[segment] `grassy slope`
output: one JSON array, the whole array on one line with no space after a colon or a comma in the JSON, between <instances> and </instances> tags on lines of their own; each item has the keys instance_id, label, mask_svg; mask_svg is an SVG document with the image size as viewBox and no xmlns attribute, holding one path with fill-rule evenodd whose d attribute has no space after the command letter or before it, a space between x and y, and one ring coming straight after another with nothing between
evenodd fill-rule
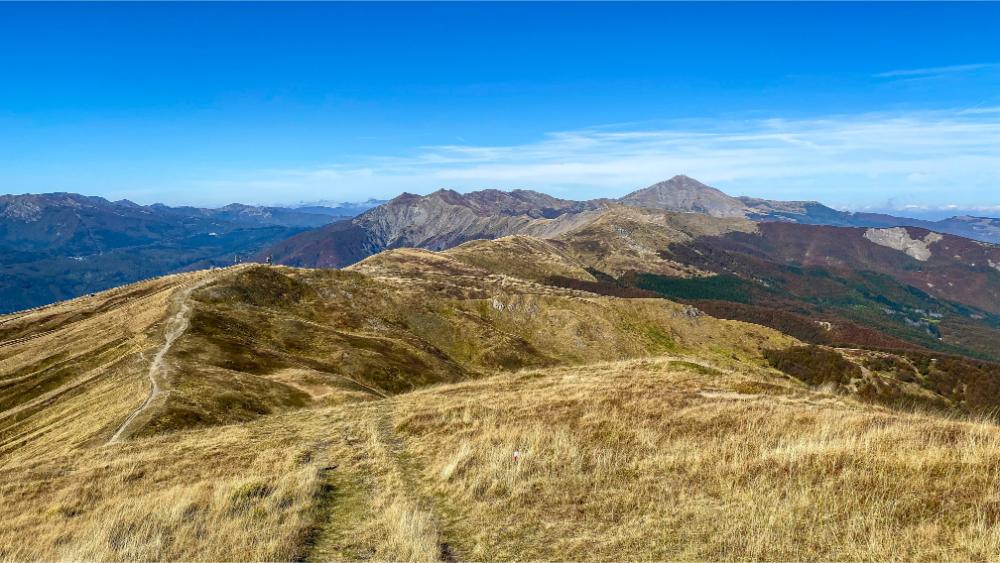
<instances>
[{"instance_id":1,"label":"grassy slope","mask_svg":"<svg viewBox=\"0 0 1000 563\"><path fill-rule=\"evenodd\" d=\"M694 277L709 275L706 271L694 265L662 257L661 251L674 243L685 243L702 236L716 236L731 232L753 232L756 227L752 222L740 219L709 218L701 214L668 212L626 207L613 207L594 220L574 230L559 235L551 243L586 266L617 277L632 271L649 272L667 276Z\"/></svg>"},{"instance_id":2,"label":"grassy slope","mask_svg":"<svg viewBox=\"0 0 1000 563\"><path fill-rule=\"evenodd\" d=\"M75 366L55 396L7 392L20 403L0 415L0 559L198 559L202 560L397 559L996 559L1000 554L994 484L1000 464L1000 432L991 424L896 411L850 399L850 389L823 393L768 367L763 350L796 344L794 340L755 325L714 319L661 299L617 299L549 286L495 272L484 253L388 251L343 272L251 267L168 277L0 324L4 342L61 326L61 331L0 349L0 391L50 374L61 360ZM209 285L191 294L191 327L166 354L165 395L141 416L126 443L104 444L117 426L147 396L147 363L162 343L164 322L177 308L178 288L207 279ZM507 240L485 254L502 260L510 245L546 256L533 275L578 271L551 247ZM91 353L125 334L128 353ZM871 364L864 381L892 379Z\"/></svg>"},{"instance_id":3,"label":"grassy slope","mask_svg":"<svg viewBox=\"0 0 1000 563\"><path fill-rule=\"evenodd\" d=\"M71 452L105 442L118 424L142 403L148 391L147 368L162 340L164 321L176 307L172 297L179 287L215 274L208 271L164 277L0 319L0 356L0 460L27 459L55 452Z\"/></svg>"},{"instance_id":4,"label":"grassy slope","mask_svg":"<svg viewBox=\"0 0 1000 563\"><path fill-rule=\"evenodd\" d=\"M890 559L939 560L994 559L1000 554L994 481L1000 462L1000 435L994 425L895 412L812 391L765 370L715 359L711 370L684 359L660 358L528 371L427 389L386 400L269 416L250 423L178 433L2 467L3 520L0 530L0 558L115 559L286 560L296 558L438 559L444 554L469 559L794 559L827 560Z\"/></svg>"}]
</instances>

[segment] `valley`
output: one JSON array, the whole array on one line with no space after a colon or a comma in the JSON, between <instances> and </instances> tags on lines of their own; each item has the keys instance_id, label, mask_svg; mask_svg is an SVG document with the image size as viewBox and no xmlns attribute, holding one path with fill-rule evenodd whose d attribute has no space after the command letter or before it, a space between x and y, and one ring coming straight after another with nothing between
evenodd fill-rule
<instances>
[{"instance_id":1,"label":"valley","mask_svg":"<svg viewBox=\"0 0 1000 563\"><path fill-rule=\"evenodd\" d=\"M362 206L315 207L298 209L233 204L219 208L171 207L160 204L142 206L127 200L114 201L68 193L0 195L0 313L40 306L145 279L186 270L231 265L238 255L244 259L268 246L295 234L355 215L368 207Z\"/></svg>"}]
</instances>

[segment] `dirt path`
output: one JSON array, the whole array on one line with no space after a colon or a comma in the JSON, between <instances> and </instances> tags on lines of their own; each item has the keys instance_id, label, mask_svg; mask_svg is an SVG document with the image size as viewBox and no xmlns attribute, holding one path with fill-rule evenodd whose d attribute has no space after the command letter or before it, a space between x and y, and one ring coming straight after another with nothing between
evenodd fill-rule
<instances>
[{"instance_id":1,"label":"dirt path","mask_svg":"<svg viewBox=\"0 0 1000 563\"><path fill-rule=\"evenodd\" d=\"M323 498L315 528L302 559L308 562L367 559L375 558L405 561L457 561L454 549L447 543L435 500L422 480L420 466L408 451L405 440L394 428L392 399L374 401L359 408L356 416L344 427L342 439L335 442L325 458L335 462L334 469L323 475L329 495Z\"/></svg>"},{"instance_id":2,"label":"dirt path","mask_svg":"<svg viewBox=\"0 0 1000 563\"><path fill-rule=\"evenodd\" d=\"M159 373L163 370L164 359L174 343L188 328L191 308L189 302L190 295L197 289L205 285L215 278L209 277L181 290L174 300L180 305L177 311L170 319L164 343L157 352L150 365L147 375L151 385L150 392L142 405L129 415L109 440L108 444L119 442L133 421L149 407L163 393L158 379Z\"/></svg>"}]
</instances>

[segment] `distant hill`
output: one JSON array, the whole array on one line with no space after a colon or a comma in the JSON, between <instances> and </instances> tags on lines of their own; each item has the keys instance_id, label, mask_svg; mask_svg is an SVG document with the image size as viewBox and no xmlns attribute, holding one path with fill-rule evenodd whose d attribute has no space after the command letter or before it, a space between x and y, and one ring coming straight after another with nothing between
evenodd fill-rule
<instances>
[{"instance_id":1,"label":"distant hill","mask_svg":"<svg viewBox=\"0 0 1000 563\"><path fill-rule=\"evenodd\" d=\"M186 268L231 264L237 254L246 256L287 237L349 216L292 209L234 204L216 209L168 206L160 204L144 206L125 200L114 202L101 198L68 193L0 196L0 260L3 270L0 280L0 312L27 308Z\"/></svg>"},{"instance_id":2,"label":"distant hill","mask_svg":"<svg viewBox=\"0 0 1000 563\"><path fill-rule=\"evenodd\" d=\"M365 201L356 203L346 202L338 202L326 200L322 200L314 202L305 202L294 205L286 206L299 212L310 213L340 217L352 217L360 214L387 201L372 198Z\"/></svg>"},{"instance_id":3,"label":"distant hill","mask_svg":"<svg viewBox=\"0 0 1000 563\"><path fill-rule=\"evenodd\" d=\"M618 202L628 206L676 211L702 213L715 217L742 217L746 215L747 209L743 202L720 191L685 175L679 175L670 179L633 192L617 200Z\"/></svg>"}]
</instances>

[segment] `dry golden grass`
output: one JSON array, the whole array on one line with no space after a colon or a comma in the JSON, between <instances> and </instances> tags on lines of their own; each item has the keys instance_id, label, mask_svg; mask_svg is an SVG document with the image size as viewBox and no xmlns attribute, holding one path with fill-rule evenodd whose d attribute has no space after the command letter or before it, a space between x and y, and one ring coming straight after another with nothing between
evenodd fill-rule
<instances>
[{"instance_id":1,"label":"dry golden grass","mask_svg":"<svg viewBox=\"0 0 1000 563\"><path fill-rule=\"evenodd\" d=\"M299 556L322 490L321 459L318 455L322 433L314 426L272 420L257 426L236 426L99 447L79 454L2 467L0 493L4 524L0 525L0 560L290 560Z\"/></svg>"},{"instance_id":2,"label":"dry golden grass","mask_svg":"<svg viewBox=\"0 0 1000 563\"><path fill-rule=\"evenodd\" d=\"M998 476L1000 472L1000 430L994 424L896 412L813 391L764 369L732 373L725 361L688 357L639 360L520 372L477 381L439 386L382 400L275 415L249 423L179 433L4 466L0 471L0 559L15 560L272 560L311 559L435 560L443 555L476 560L992 560L1000 556Z\"/></svg>"},{"instance_id":3,"label":"dry golden grass","mask_svg":"<svg viewBox=\"0 0 1000 563\"><path fill-rule=\"evenodd\" d=\"M172 295L185 284L197 283L206 276L220 275L208 271L164 277L59 304L18 316L0 325L0 341L9 342L18 338L27 338L23 343L0 347L0 461L32 458L49 453L60 453L103 443L123 420L143 402L149 390L148 365L163 339L164 321L176 307Z\"/></svg>"},{"instance_id":4,"label":"dry golden grass","mask_svg":"<svg viewBox=\"0 0 1000 563\"><path fill-rule=\"evenodd\" d=\"M369 559L384 560L432 560L447 555L474 560L992 560L1000 556L998 476L1000 472L1000 430L993 424L895 412L812 391L763 369L732 374L722 360L661 358L522 372L471 382L440 386L383 400L276 415L245 424L179 433L3 467L0 491L0 559L121 560L152 559L211 560Z\"/></svg>"},{"instance_id":5,"label":"dry golden grass","mask_svg":"<svg viewBox=\"0 0 1000 563\"><path fill-rule=\"evenodd\" d=\"M516 235L488 241L484 240L473 241L442 252L447 256L493 274L502 274L528 280L543 281L553 276L592 281L596 280L579 262L560 251L549 242L527 236Z\"/></svg>"},{"instance_id":6,"label":"dry golden grass","mask_svg":"<svg viewBox=\"0 0 1000 563\"><path fill-rule=\"evenodd\" d=\"M42 334L0 351L0 560L568 560L994 560L1000 558L1000 428L989 422L896 411L817 390L767 367L761 350L791 345L796 341L763 327L697 316L666 300L618 299L547 287L511 276L478 277L479 268L443 254L399 250L365 262L357 273L250 267L169 277L30 314L0 325L2 341ZM148 395L148 363L163 343L165 326L178 309L178 292L209 277L216 279L190 296L191 326L166 353L165 396L147 411L122 443L105 442Z\"/></svg>"},{"instance_id":7,"label":"dry golden grass","mask_svg":"<svg viewBox=\"0 0 1000 563\"><path fill-rule=\"evenodd\" d=\"M581 560L995 560L1000 554L1000 429L992 424L899 413L807 391L767 375L706 375L660 359L531 372L400 396L397 427L420 465L425 491L439 499L445 539L461 556L475 560L541 559ZM520 464L512 461L513 451L523 452Z\"/></svg>"}]
</instances>

